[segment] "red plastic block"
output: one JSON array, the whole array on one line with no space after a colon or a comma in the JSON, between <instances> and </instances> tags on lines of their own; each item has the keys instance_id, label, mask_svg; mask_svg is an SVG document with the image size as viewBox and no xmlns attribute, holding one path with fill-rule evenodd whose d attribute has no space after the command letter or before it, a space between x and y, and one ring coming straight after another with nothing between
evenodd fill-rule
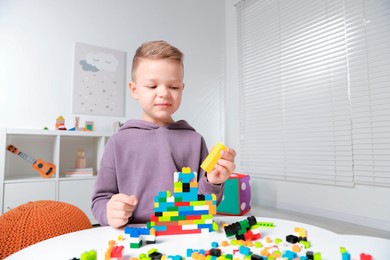
<instances>
[{"instance_id":1,"label":"red plastic block","mask_svg":"<svg viewBox=\"0 0 390 260\"><path fill-rule=\"evenodd\" d=\"M371 255L363 253L361 253L360 256L360 260L372 260L373 259Z\"/></svg>"},{"instance_id":2,"label":"red plastic block","mask_svg":"<svg viewBox=\"0 0 390 260\"><path fill-rule=\"evenodd\" d=\"M110 257L113 258L121 258L123 256L124 246L114 246L111 251Z\"/></svg>"}]
</instances>

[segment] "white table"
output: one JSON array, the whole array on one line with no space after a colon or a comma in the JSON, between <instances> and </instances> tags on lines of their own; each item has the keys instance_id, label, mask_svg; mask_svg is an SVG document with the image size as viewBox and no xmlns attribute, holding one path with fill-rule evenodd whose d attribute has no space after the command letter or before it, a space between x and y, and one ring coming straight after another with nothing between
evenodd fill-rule
<instances>
[{"instance_id":1,"label":"white table","mask_svg":"<svg viewBox=\"0 0 390 260\"><path fill-rule=\"evenodd\" d=\"M341 259L340 247L345 247L351 255L351 259L360 259L360 253L367 253L372 255L374 260L385 260L390 259L390 240L386 239L365 236L345 235L339 235L330 231L314 226L302 223L278 219L256 217L258 222L274 222L275 228L269 229L265 228L260 230L262 237L259 241L264 245L267 245L265 237L269 237L273 240L280 237L284 242L287 235L294 234L294 227L301 227L306 229L308 241L310 241L312 246L307 250L321 253L322 259L327 260ZM118 240L118 235L124 235L123 230L106 227L99 227L67 234L52 238L30 246L6 258L8 260L40 259L41 260L48 259L52 260L71 259L75 257L79 258L83 252L93 249L97 250L98 254L98 259L103 259L104 254L109 240ZM197 234L195 235L184 235L158 236L155 244L144 245L138 249L131 249L125 241L121 242L125 245L126 250L123 259L128 259L133 256L137 256L142 253L146 253L152 248L157 248L159 252L168 255L180 255L186 257L186 249L210 249L213 241L220 242L227 239L224 232L212 232L206 235ZM215 217L214 219L217 223L221 221L228 224L243 220L246 216L240 217ZM221 247L223 253L231 253L233 246ZM252 252L259 254L260 250L252 247Z\"/></svg>"}]
</instances>

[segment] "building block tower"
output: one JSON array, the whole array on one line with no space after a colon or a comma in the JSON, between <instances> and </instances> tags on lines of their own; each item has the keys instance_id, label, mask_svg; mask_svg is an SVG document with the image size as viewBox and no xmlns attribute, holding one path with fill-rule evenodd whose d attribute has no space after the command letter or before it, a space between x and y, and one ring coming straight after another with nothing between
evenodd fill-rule
<instances>
[{"instance_id":1,"label":"building block tower","mask_svg":"<svg viewBox=\"0 0 390 260\"><path fill-rule=\"evenodd\" d=\"M154 204L155 210L147 224L148 228L154 228L157 236L162 235L183 234L206 233L217 229L217 224L213 222L213 215L216 214L216 198L215 194L198 194L198 189L197 174L188 167L183 167L181 172L174 173L174 186L173 195L171 195L170 191L161 192L155 197Z\"/></svg>"}]
</instances>

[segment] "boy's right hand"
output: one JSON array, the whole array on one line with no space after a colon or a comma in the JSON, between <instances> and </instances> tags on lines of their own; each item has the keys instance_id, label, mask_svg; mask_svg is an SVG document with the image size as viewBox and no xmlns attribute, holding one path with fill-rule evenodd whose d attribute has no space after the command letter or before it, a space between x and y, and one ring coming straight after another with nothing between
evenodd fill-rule
<instances>
[{"instance_id":1,"label":"boy's right hand","mask_svg":"<svg viewBox=\"0 0 390 260\"><path fill-rule=\"evenodd\" d=\"M115 228L119 228L125 226L128 222L129 219L132 215L136 205L137 205L138 201L137 197L124 194L116 194L111 197L107 204L107 219L109 225Z\"/></svg>"}]
</instances>

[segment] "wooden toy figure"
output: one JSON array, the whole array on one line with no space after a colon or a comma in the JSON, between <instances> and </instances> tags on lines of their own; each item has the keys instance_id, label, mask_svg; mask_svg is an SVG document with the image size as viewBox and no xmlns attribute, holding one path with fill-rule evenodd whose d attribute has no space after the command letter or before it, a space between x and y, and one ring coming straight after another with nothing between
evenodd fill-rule
<instances>
[{"instance_id":1,"label":"wooden toy figure","mask_svg":"<svg viewBox=\"0 0 390 260\"><path fill-rule=\"evenodd\" d=\"M65 120L63 116L59 116L56 120L55 129L58 130L67 130L65 126Z\"/></svg>"},{"instance_id":2,"label":"wooden toy figure","mask_svg":"<svg viewBox=\"0 0 390 260\"><path fill-rule=\"evenodd\" d=\"M80 149L76 152L76 155L75 168L86 168L86 163L85 154L84 150Z\"/></svg>"}]
</instances>

